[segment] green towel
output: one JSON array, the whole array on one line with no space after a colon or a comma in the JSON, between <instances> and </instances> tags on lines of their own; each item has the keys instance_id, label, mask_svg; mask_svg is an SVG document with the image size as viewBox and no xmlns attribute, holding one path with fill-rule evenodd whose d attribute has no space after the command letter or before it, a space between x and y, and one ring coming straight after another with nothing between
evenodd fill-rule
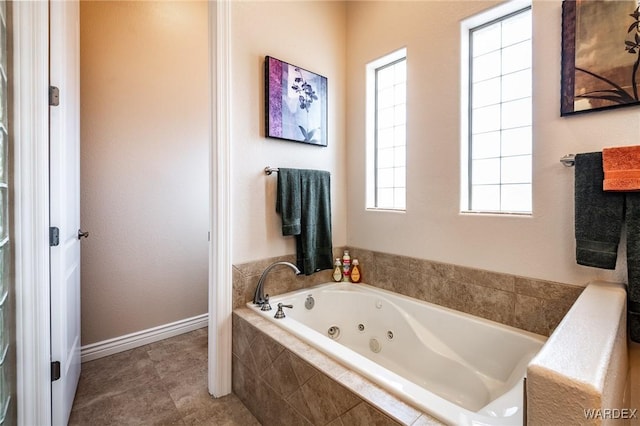
<instances>
[{"instance_id":1,"label":"green towel","mask_svg":"<svg viewBox=\"0 0 640 426\"><path fill-rule=\"evenodd\" d=\"M298 169L279 169L277 184L276 212L281 214L282 218L282 236L297 235L301 234L301 209L300 186L300 174Z\"/></svg>"},{"instance_id":2,"label":"green towel","mask_svg":"<svg viewBox=\"0 0 640 426\"><path fill-rule=\"evenodd\" d=\"M282 215L282 229L283 235L296 235L297 266L306 275L310 275L317 271L333 268L333 259L331 223L330 172L317 170L287 169L281 168L278 175L278 184L276 206L276 211Z\"/></svg>"},{"instance_id":3,"label":"green towel","mask_svg":"<svg viewBox=\"0 0 640 426\"><path fill-rule=\"evenodd\" d=\"M640 193L636 192L624 192L625 200L625 213L627 244L628 300L628 313L629 335L634 342L640 342Z\"/></svg>"},{"instance_id":4,"label":"green towel","mask_svg":"<svg viewBox=\"0 0 640 426\"><path fill-rule=\"evenodd\" d=\"M620 193L602 191L604 174L602 166L602 152L595 152L575 155L575 220L576 260L578 264L606 269L615 269L617 254L617 250L624 218L624 195Z\"/></svg>"},{"instance_id":5,"label":"green towel","mask_svg":"<svg viewBox=\"0 0 640 426\"><path fill-rule=\"evenodd\" d=\"M627 246L628 293L627 308L628 334L632 341L640 342L640 192L603 192L603 182L602 153L577 154L575 160L575 217L576 259L578 264L607 269L614 269L616 265L617 250L623 222L626 222Z\"/></svg>"}]
</instances>

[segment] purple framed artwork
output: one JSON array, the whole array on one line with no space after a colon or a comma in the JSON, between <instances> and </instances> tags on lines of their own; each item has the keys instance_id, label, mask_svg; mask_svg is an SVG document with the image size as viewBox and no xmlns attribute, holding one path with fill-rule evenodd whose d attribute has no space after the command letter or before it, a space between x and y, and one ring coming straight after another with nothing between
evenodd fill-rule
<instances>
[{"instance_id":1,"label":"purple framed artwork","mask_svg":"<svg viewBox=\"0 0 640 426\"><path fill-rule=\"evenodd\" d=\"M312 72L269 56L265 60L265 71L266 135L269 137L322 146L327 146L327 78Z\"/></svg>"},{"instance_id":2,"label":"purple framed artwork","mask_svg":"<svg viewBox=\"0 0 640 426\"><path fill-rule=\"evenodd\" d=\"M562 59L561 92L561 116L565 115L640 104L638 70L640 63L640 10L636 0L605 1L601 0L564 0L562 7Z\"/></svg>"}]
</instances>

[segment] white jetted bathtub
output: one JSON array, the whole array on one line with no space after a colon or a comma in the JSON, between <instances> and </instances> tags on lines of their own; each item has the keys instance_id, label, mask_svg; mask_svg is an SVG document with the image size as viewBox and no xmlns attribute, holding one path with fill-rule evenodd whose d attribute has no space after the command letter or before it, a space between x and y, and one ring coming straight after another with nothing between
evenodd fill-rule
<instances>
[{"instance_id":1,"label":"white jetted bathtub","mask_svg":"<svg viewBox=\"0 0 640 426\"><path fill-rule=\"evenodd\" d=\"M511 327L363 284L329 283L273 297L270 301L273 310L264 312L250 302L248 306L311 345L361 374L401 399L446 423L461 425L521 425L523 421L523 381L528 363L541 348L547 338ZM278 303L294 305L292 309L284 308L286 318L274 319Z\"/></svg>"}]
</instances>

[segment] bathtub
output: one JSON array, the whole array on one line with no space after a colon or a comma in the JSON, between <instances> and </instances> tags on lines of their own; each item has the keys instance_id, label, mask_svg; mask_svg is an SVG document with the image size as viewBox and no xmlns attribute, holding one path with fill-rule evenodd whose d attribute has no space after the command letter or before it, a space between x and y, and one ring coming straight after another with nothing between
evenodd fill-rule
<instances>
[{"instance_id":1,"label":"bathtub","mask_svg":"<svg viewBox=\"0 0 640 426\"><path fill-rule=\"evenodd\" d=\"M547 338L535 334L363 284L328 283L274 297L270 301L273 310L264 312L251 303L246 304L253 310L406 402L446 423L458 425L523 425L523 381L528 363L542 347ZM284 308L286 318L274 319L278 303L294 305L292 309Z\"/></svg>"}]
</instances>

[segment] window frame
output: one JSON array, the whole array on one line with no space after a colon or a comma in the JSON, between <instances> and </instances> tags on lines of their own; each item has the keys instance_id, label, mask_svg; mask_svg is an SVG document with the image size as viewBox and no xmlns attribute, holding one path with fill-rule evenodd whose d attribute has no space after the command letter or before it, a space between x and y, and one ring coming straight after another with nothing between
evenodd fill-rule
<instances>
[{"instance_id":1,"label":"window frame","mask_svg":"<svg viewBox=\"0 0 640 426\"><path fill-rule=\"evenodd\" d=\"M473 159L472 114L473 91L472 74L473 57L472 42L473 32L490 26L529 11L532 15L532 33L530 38L532 45L532 63L533 61L533 8L530 0L515 0L497 6L466 19L461 22L461 56L460 61L461 67L461 100L460 104L461 112L460 139L461 154L460 161L461 175L460 188L460 213L476 215L519 216L533 216L533 88L531 99L532 110L531 115L531 132L532 142L531 163L532 172L531 181L531 211L491 210L472 209L472 163ZM530 67L533 85L533 63ZM503 186L502 179L499 185ZM501 99L500 104L504 103Z\"/></svg>"},{"instance_id":2,"label":"window frame","mask_svg":"<svg viewBox=\"0 0 640 426\"><path fill-rule=\"evenodd\" d=\"M406 212L406 152L405 155L405 202L403 208L391 207L380 207L378 197L378 97L378 72L383 69L393 66L403 61L408 64L407 50L405 46L370 62L366 66L366 132L365 136L366 142L366 193L365 206L366 210L379 211L387 211L403 213ZM406 119L406 109L405 112L405 133L407 128ZM404 146L406 150L406 132L405 134ZM407 104L405 97L405 109Z\"/></svg>"}]
</instances>

